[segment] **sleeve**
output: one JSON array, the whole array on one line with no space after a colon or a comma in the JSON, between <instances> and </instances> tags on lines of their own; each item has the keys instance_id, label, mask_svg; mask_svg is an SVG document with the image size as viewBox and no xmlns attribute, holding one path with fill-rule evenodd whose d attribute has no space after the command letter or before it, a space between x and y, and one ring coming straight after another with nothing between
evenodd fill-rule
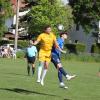
<instances>
[{"instance_id":1,"label":"sleeve","mask_svg":"<svg viewBox=\"0 0 100 100\"><path fill-rule=\"evenodd\" d=\"M54 46L57 48L59 48L59 46L57 42L56 36L55 35L53 36L54 40Z\"/></svg>"},{"instance_id":2,"label":"sleeve","mask_svg":"<svg viewBox=\"0 0 100 100\"><path fill-rule=\"evenodd\" d=\"M37 41L39 41L40 42L42 38L42 35L40 34L37 39Z\"/></svg>"},{"instance_id":3,"label":"sleeve","mask_svg":"<svg viewBox=\"0 0 100 100\"><path fill-rule=\"evenodd\" d=\"M61 43L59 37L57 40L58 45L62 44Z\"/></svg>"}]
</instances>

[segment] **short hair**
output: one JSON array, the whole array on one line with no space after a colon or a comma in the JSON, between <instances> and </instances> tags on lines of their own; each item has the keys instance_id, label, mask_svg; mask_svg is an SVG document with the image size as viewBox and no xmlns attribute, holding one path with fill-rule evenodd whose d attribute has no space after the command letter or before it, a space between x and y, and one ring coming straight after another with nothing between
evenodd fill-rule
<instances>
[{"instance_id":1,"label":"short hair","mask_svg":"<svg viewBox=\"0 0 100 100\"><path fill-rule=\"evenodd\" d=\"M69 35L68 34L67 32L61 32L60 35L61 38L63 34Z\"/></svg>"},{"instance_id":2,"label":"short hair","mask_svg":"<svg viewBox=\"0 0 100 100\"><path fill-rule=\"evenodd\" d=\"M50 25L46 25L45 27L44 25L44 30L45 30L50 27L52 27Z\"/></svg>"}]
</instances>

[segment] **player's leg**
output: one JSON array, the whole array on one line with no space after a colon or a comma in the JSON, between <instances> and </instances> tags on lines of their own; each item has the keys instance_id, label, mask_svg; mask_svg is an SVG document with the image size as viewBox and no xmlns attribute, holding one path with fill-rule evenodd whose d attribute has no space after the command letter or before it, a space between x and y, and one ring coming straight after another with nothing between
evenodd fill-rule
<instances>
[{"instance_id":1,"label":"player's leg","mask_svg":"<svg viewBox=\"0 0 100 100\"><path fill-rule=\"evenodd\" d=\"M27 72L29 76L30 74L30 59L31 58L27 57Z\"/></svg>"},{"instance_id":2,"label":"player's leg","mask_svg":"<svg viewBox=\"0 0 100 100\"><path fill-rule=\"evenodd\" d=\"M52 55L51 61L54 65L55 67L58 71L58 78L60 83L64 82L63 81L62 77L62 73L58 70L57 66L56 57Z\"/></svg>"},{"instance_id":3,"label":"player's leg","mask_svg":"<svg viewBox=\"0 0 100 100\"><path fill-rule=\"evenodd\" d=\"M35 63L34 65L35 61L35 56L33 56L32 59L31 63L32 61L32 73L34 76L35 68Z\"/></svg>"},{"instance_id":4,"label":"player's leg","mask_svg":"<svg viewBox=\"0 0 100 100\"><path fill-rule=\"evenodd\" d=\"M32 63L32 73L34 76L35 70L35 64Z\"/></svg>"},{"instance_id":5,"label":"player's leg","mask_svg":"<svg viewBox=\"0 0 100 100\"><path fill-rule=\"evenodd\" d=\"M41 79L42 68L43 68L45 60L44 52L45 51L41 50L39 52L39 60L38 73L37 78L37 82L40 83Z\"/></svg>"},{"instance_id":6,"label":"player's leg","mask_svg":"<svg viewBox=\"0 0 100 100\"><path fill-rule=\"evenodd\" d=\"M51 60L51 51L44 51L44 60L43 58L44 62L44 66L43 73L41 79L41 85L44 85L44 79L46 75L49 65L49 64Z\"/></svg>"},{"instance_id":7,"label":"player's leg","mask_svg":"<svg viewBox=\"0 0 100 100\"><path fill-rule=\"evenodd\" d=\"M55 66L58 70L58 73L60 71L65 77L67 74L65 70L63 69L60 59L57 55L52 53L51 60Z\"/></svg>"},{"instance_id":8,"label":"player's leg","mask_svg":"<svg viewBox=\"0 0 100 100\"><path fill-rule=\"evenodd\" d=\"M45 61L44 66L43 73L41 79L41 85L44 85L44 79L46 75L48 69L49 63L50 62Z\"/></svg>"},{"instance_id":9,"label":"player's leg","mask_svg":"<svg viewBox=\"0 0 100 100\"><path fill-rule=\"evenodd\" d=\"M53 63L55 67L58 71L58 77L61 89L62 88L69 88L66 86L65 85L63 81L63 77L62 74L57 66L60 62L59 61L58 59L57 61L58 57L54 54L52 54L51 59L52 64Z\"/></svg>"},{"instance_id":10,"label":"player's leg","mask_svg":"<svg viewBox=\"0 0 100 100\"><path fill-rule=\"evenodd\" d=\"M64 69L61 63L58 63L57 66L58 69L67 79L68 80L72 79L76 77L76 75L69 75Z\"/></svg>"},{"instance_id":11,"label":"player's leg","mask_svg":"<svg viewBox=\"0 0 100 100\"><path fill-rule=\"evenodd\" d=\"M39 62L38 71L38 75L37 82L39 83L41 81L41 77L42 69L44 65L44 62L39 61L41 62Z\"/></svg>"},{"instance_id":12,"label":"player's leg","mask_svg":"<svg viewBox=\"0 0 100 100\"><path fill-rule=\"evenodd\" d=\"M30 74L30 63L27 63L27 72L29 76Z\"/></svg>"}]
</instances>

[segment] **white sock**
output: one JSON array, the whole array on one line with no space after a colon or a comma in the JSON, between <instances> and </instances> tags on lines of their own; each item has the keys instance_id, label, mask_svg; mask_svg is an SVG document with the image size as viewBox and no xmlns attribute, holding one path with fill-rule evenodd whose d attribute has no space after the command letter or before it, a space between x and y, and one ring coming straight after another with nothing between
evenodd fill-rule
<instances>
[{"instance_id":1,"label":"white sock","mask_svg":"<svg viewBox=\"0 0 100 100\"><path fill-rule=\"evenodd\" d=\"M38 80L40 81L41 78L42 68L40 65L38 68Z\"/></svg>"},{"instance_id":2,"label":"white sock","mask_svg":"<svg viewBox=\"0 0 100 100\"><path fill-rule=\"evenodd\" d=\"M44 69L43 72L42 76L41 81L44 82L44 79L46 75L47 71L47 69Z\"/></svg>"}]
</instances>

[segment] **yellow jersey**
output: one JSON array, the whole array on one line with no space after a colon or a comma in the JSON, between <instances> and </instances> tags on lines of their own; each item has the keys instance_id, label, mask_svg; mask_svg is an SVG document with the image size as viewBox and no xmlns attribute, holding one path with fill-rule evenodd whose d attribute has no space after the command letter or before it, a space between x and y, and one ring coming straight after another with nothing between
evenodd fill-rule
<instances>
[{"instance_id":1,"label":"yellow jersey","mask_svg":"<svg viewBox=\"0 0 100 100\"><path fill-rule=\"evenodd\" d=\"M47 50L45 51L51 50L53 45L56 40L56 36L52 33L48 34L46 33L42 33L38 36L37 41L39 41L41 45L40 48L40 49Z\"/></svg>"}]
</instances>

